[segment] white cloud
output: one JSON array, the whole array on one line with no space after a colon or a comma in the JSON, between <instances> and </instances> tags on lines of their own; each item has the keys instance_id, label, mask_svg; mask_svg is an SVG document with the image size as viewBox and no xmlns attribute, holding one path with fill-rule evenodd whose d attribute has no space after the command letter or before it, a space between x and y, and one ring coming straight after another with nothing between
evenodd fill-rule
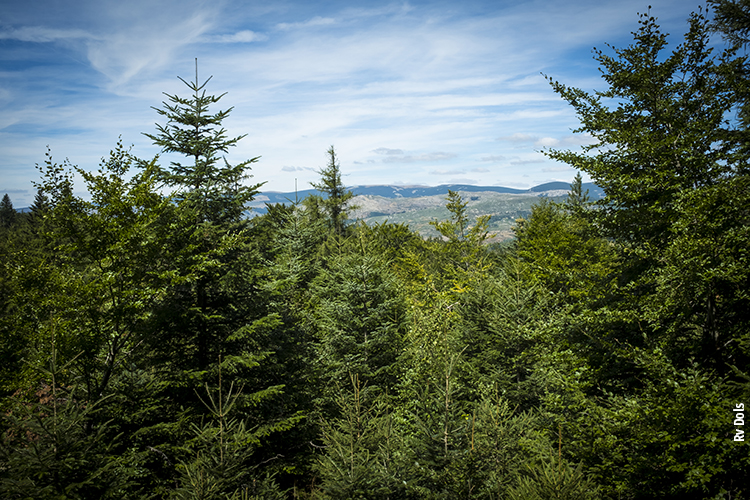
<instances>
[{"instance_id":1,"label":"white cloud","mask_svg":"<svg viewBox=\"0 0 750 500\"><path fill-rule=\"evenodd\" d=\"M452 178L446 181L447 184L465 184L474 185L479 184L479 181L475 179L465 178Z\"/></svg>"},{"instance_id":2,"label":"white cloud","mask_svg":"<svg viewBox=\"0 0 750 500\"><path fill-rule=\"evenodd\" d=\"M268 40L268 36L264 34L255 32L250 30L242 30L233 34L217 35L206 37L206 41L214 43L247 43Z\"/></svg>"},{"instance_id":3,"label":"white cloud","mask_svg":"<svg viewBox=\"0 0 750 500\"><path fill-rule=\"evenodd\" d=\"M545 161L545 158L539 157L541 158L535 158L517 159L510 161L510 165L517 166L542 163Z\"/></svg>"},{"instance_id":4,"label":"white cloud","mask_svg":"<svg viewBox=\"0 0 750 500\"><path fill-rule=\"evenodd\" d=\"M478 167L471 170L472 172L481 173L486 173L490 172L490 170L486 168L480 167Z\"/></svg>"},{"instance_id":5,"label":"white cloud","mask_svg":"<svg viewBox=\"0 0 750 500\"><path fill-rule=\"evenodd\" d=\"M50 142L57 157L69 156L74 163L93 168L121 134L139 156L151 158L159 150L140 134L153 131L153 122L165 123L149 108L164 99L163 92L185 96L187 90L176 75L192 81L194 57L199 57L201 80L214 74L208 93L229 93L214 110L235 107L225 124L229 135L249 134L228 155L231 163L262 154L261 161L253 166L254 181L269 181L265 188L290 191L290 172L298 172L302 183L315 174L296 165L325 166L324 151L334 142L350 184L379 184L395 178L409 184L423 182L427 171L476 172L483 183L487 172L473 166L480 162L504 174L503 186L526 179L530 186L544 181L541 168L556 165L534 151L546 144L569 148L596 142L583 134L565 134L579 125L573 109L549 88L540 71L570 86L592 89L602 84L589 50L608 41L621 48L637 27L636 8L616 0L579 0L563 5L550 0L485 4L480 15L471 9L448 9L437 3L386 3L376 8L292 2L257 5L230 0L208 3L201 0L109 2L40 0L34 3L12 0L3 5L1 38L39 44L7 43L0 67L0 98L4 111L0 121L0 148L6 153L0 176L7 188L19 188L15 172L27 183L37 175L31 166L43 160L44 145ZM660 0L660 22L665 12L676 20L663 30L680 34L690 9L677 0ZM409 150L379 146L408 146Z\"/></svg>"},{"instance_id":6,"label":"white cloud","mask_svg":"<svg viewBox=\"0 0 750 500\"><path fill-rule=\"evenodd\" d=\"M550 137L542 137L534 142L535 146L546 147L551 147L556 146L560 144L560 140Z\"/></svg>"},{"instance_id":7,"label":"white cloud","mask_svg":"<svg viewBox=\"0 0 750 500\"><path fill-rule=\"evenodd\" d=\"M284 166L280 169L285 172L304 171L314 171L316 170L310 167L302 167L288 166Z\"/></svg>"},{"instance_id":8,"label":"white cloud","mask_svg":"<svg viewBox=\"0 0 750 500\"><path fill-rule=\"evenodd\" d=\"M415 156L413 155L398 155L388 156L382 160L385 163L409 163L420 162L443 161L451 159L456 157L456 155L452 153L440 152L434 152Z\"/></svg>"},{"instance_id":9,"label":"white cloud","mask_svg":"<svg viewBox=\"0 0 750 500\"><path fill-rule=\"evenodd\" d=\"M200 40L213 26L213 13L206 11L195 11L183 17L175 16L168 19L162 15L154 15L136 23L120 25L105 36L88 42L88 58L92 66L110 80L110 90L117 92L122 91L133 92L125 87L132 78L142 73L153 75L160 73L162 68L173 63L175 54L184 47Z\"/></svg>"}]
</instances>

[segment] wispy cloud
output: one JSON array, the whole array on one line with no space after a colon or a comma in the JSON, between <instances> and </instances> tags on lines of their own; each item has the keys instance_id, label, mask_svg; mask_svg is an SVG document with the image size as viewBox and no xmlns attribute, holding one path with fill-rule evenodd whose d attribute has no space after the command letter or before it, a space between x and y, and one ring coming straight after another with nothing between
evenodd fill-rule
<instances>
[{"instance_id":1,"label":"wispy cloud","mask_svg":"<svg viewBox=\"0 0 750 500\"><path fill-rule=\"evenodd\" d=\"M465 178L451 178L446 181L446 183L451 184L464 184L475 185L480 183L477 179Z\"/></svg>"},{"instance_id":2,"label":"wispy cloud","mask_svg":"<svg viewBox=\"0 0 750 500\"><path fill-rule=\"evenodd\" d=\"M497 138L496 141L516 143L533 142L537 140L537 137L526 133L515 133L508 136L502 136Z\"/></svg>"},{"instance_id":3,"label":"wispy cloud","mask_svg":"<svg viewBox=\"0 0 750 500\"><path fill-rule=\"evenodd\" d=\"M461 175L466 173L466 170L456 169L449 170L445 169L438 169L428 172L432 175Z\"/></svg>"},{"instance_id":4,"label":"wispy cloud","mask_svg":"<svg viewBox=\"0 0 750 500\"><path fill-rule=\"evenodd\" d=\"M134 17L123 7L106 11L112 28L98 31L100 36L87 42L87 56L91 66L109 79L108 90L119 93L133 94L132 81L133 77L150 78L161 74L162 69L173 64L180 51L193 44L199 43L204 40L204 35L210 35L220 16L218 7L205 8L199 4L186 3L183 9L178 3L149 11L148 15Z\"/></svg>"},{"instance_id":5,"label":"wispy cloud","mask_svg":"<svg viewBox=\"0 0 750 500\"><path fill-rule=\"evenodd\" d=\"M311 167L302 167L288 166L284 166L280 169L285 172L306 171L315 171L315 169Z\"/></svg>"},{"instance_id":6,"label":"wispy cloud","mask_svg":"<svg viewBox=\"0 0 750 500\"><path fill-rule=\"evenodd\" d=\"M506 160L506 157L501 155L491 155L487 156L481 157L479 161L486 162L498 163Z\"/></svg>"},{"instance_id":7,"label":"wispy cloud","mask_svg":"<svg viewBox=\"0 0 750 500\"><path fill-rule=\"evenodd\" d=\"M426 162L445 161L456 157L456 155L452 153L442 152L434 152L420 155L389 155L382 159L383 163L405 163Z\"/></svg>"},{"instance_id":8,"label":"wispy cloud","mask_svg":"<svg viewBox=\"0 0 750 500\"><path fill-rule=\"evenodd\" d=\"M104 2L93 0L74 2L9 0L3 6L0 40L7 40L0 63L0 150L0 191L25 188L37 175L32 166L43 160L45 144L50 144L57 159L67 157L84 168L95 168L120 134L140 157L151 158L160 151L141 135L161 120L150 106L160 107L164 92L185 96L186 89L176 76L192 80L194 59L198 57L201 80L214 75L207 92L227 95L215 109L235 108L224 124L230 135L249 134L229 154L229 162L261 155L261 161L253 166L254 181L267 181L266 190L289 190L289 172L297 173L302 184L316 179L314 169L297 165L325 165L324 151L335 143L348 184L423 183L431 170L435 180L494 184L502 167L504 185L542 183L550 177L543 169L562 167L537 152L545 147L572 148L595 143L591 137L567 132L579 126L574 111L550 89L540 72L577 88L592 89L602 84L589 50L608 41L619 48L630 42L637 23L636 8L618 0L575 0L563 4L550 0L484 3L477 9L452 9L443 4L395 2L363 7L329 3L291 2L259 4L227 0L207 3L202 0ZM683 0L661 0L652 12L664 21L664 32L682 33L690 9ZM572 179L573 172L559 173Z\"/></svg>"},{"instance_id":9,"label":"wispy cloud","mask_svg":"<svg viewBox=\"0 0 750 500\"><path fill-rule=\"evenodd\" d=\"M569 166L565 166L551 167L547 167L542 169L542 172L561 172L574 171L573 167Z\"/></svg>"},{"instance_id":10,"label":"wispy cloud","mask_svg":"<svg viewBox=\"0 0 750 500\"><path fill-rule=\"evenodd\" d=\"M298 29L302 29L312 27L328 26L333 24L336 22L333 18L316 16L308 20L302 22L284 23L280 23L276 25L277 29L285 31L290 30Z\"/></svg>"},{"instance_id":11,"label":"wispy cloud","mask_svg":"<svg viewBox=\"0 0 750 500\"><path fill-rule=\"evenodd\" d=\"M526 133L515 133L509 136L500 136L496 140L502 142L507 142L515 144L531 143L535 146L544 148L549 147L568 146L576 146L596 143L596 139L589 134L573 134L560 137L550 137L548 136L540 137Z\"/></svg>"},{"instance_id":12,"label":"wispy cloud","mask_svg":"<svg viewBox=\"0 0 750 500\"><path fill-rule=\"evenodd\" d=\"M510 161L509 164L514 166L518 166L538 164L546 162L544 157L539 157L535 158L515 159Z\"/></svg>"},{"instance_id":13,"label":"wispy cloud","mask_svg":"<svg viewBox=\"0 0 750 500\"><path fill-rule=\"evenodd\" d=\"M403 155L404 151L400 149L393 149L381 147L371 151L377 154L386 155Z\"/></svg>"},{"instance_id":14,"label":"wispy cloud","mask_svg":"<svg viewBox=\"0 0 750 500\"><path fill-rule=\"evenodd\" d=\"M248 43L268 40L268 36L262 33L258 33L250 30L242 30L232 34L216 35L203 37L207 42L214 43Z\"/></svg>"},{"instance_id":15,"label":"wispy cloud","mask_svg":"<svg viewBox=\"0 0 750 500\"><path fill-rule=\"evenodd\" d=\"M15 40L26 42L43 43L74 39L96 39L99 38L81 29L64 29L50 28L38 26L29 26L13 29L4 29L0 30L0 39Z\"/></svg>"}]
</instances>

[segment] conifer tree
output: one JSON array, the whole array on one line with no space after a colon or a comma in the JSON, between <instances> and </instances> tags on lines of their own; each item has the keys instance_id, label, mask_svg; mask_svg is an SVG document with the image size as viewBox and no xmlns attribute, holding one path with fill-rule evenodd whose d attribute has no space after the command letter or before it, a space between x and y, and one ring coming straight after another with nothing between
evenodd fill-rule
<instances>
[{"instance_id":1,"label":"conifer tree","mask_svg":"<svg viewBox=\"0 0 750 500\"><path fill-rule=\"evenodd\" d=\"M714 19L712 25L713 29L720 32L731 42L741 44L745 44L750 43L750 1L746 0L708 0L708 4L712 5L714 9Z\"/></svg>"},{"instance_id":2,"label":"conifer tree","mask_svg":"<svg viewBox=\"0 0 750 500\"><path fill-rule=\"evenodd\" d=\"M7 192L3 197L0 203L0 225L3 227L8 228L12 226L15 222L17 218L17 214L14 208L10 198Z\"/></svg>"},{"instance_id":3,"label":"conifer tree","mask_svg":"<svg viewBox=\"0 0 750 500\"><path fill-rule=\"evenodd\" d=\"M221 279L229 272L240 272L232 265L239 265L246 236L238 231L243 227L242 214L262 183L250 186L244 185L251 164L257 161L256 157L231 166L221 155L237 144L245 135L229 138L222 124L233 108L210 114L209 108L225 95L207 95L206 86L211 78L199 83L196 58L196 73L194 83L179 78L194 93L189 97L166 94L169 102L163 102L163 109L153 108L168 120L166 125L156 125L157 134L145 134L166 152L178 153L190 158L188 163L173 161L169 168L159 167L159 176L166 185L174 187L182 222L179 229L175 229L175 243L183 249L173 263L180 277L180 284L170 291L171 298L161 315L165 331L154 336L157 351L165 347L168 358L174 355L173 347L167 348L167 342L185 342L187 348L194 349L195 356L183 356L187 366L206 368L224 346L223 341L241 321L242 312L228 304L231 292L227 291L228 282Z\"/></svg>"},{"instance_id":4,"label":"conifer tree","mask_svg":"<svg viewBox=\"0 0 750 500\"><path fill-rule=\"evenodd\" d=\"M329 224L336 234L340 236L344 234L345 223L348 212L354 208L353 206L348 206L348 202L354 197L353 193L346 188L341 179L341 175L340 166L333 146L331 146L327 152L329 159L328 166L318 172L321 176L321 182L317 183L311 183L313 187L325 194L328 197L322 201L322 205L329 218Z\"/></svg>"},{"instance_id":5,"label":"conifer tree","mask_svg":"<svg viewBox=\"0 0 750 500\"><path fill-rule=\"evenodd\" d=\"M170 102L163 102L163 109L153 108L168 120L166 125L156 124L157 134L144 134L165 152L174 152L182 154L192 159L192 164L172 162L170 168L161 170L161 177L167 185L177 187L178 199L182 199L193 211L197 222L223 222L239 220L247 203L253 199L262 183L250 186L242 185L243 181L249 177L247 171L259 158L258 156L231 166L224 157L222 167L219 163L222 153L226 153L247 135L228 138L221 122L233 111L232 107L213 114L209 113L209 106L218 102L226 93L218 96L206 94L205 88L212 77L199 84L197 60L195 82L188 82L178 77L194 94L188 98L165 94Z\"/></svg>"},{"instance_id":6,"label":"conifer tree","mask_svg":"<svg viewBox=\"0 0 750 500\"><path fill-rule=\"evenodd\" d=\"M584 194L582 187L582 179L579 171L570 186L571 188L566 201L566 206L569 210L576 211L578 210L590 202L589 189Z\"/></svg>"}]
</instances>

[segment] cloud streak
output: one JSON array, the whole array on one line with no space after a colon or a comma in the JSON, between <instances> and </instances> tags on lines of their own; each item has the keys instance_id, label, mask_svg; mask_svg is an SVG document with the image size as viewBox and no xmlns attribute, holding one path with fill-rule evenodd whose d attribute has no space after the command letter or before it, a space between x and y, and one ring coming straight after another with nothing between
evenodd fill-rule
<instances>
[{"instance_id":1,"label":"cloud streak","mask_svg":"<svg viewBox=\"0 0 750 500\"><path fill-rule=\"evenodd\" d=\"M290 23L280 23L276 25L276 28L283 31L309 28L314 27L329 26L335 24L336 21L333 18L316 16L306 21Z\"/></svg>"},{"instance_id":2,"label":"cloud streak","mask_svg":"<svg viewBox=\"0 0 750 500\"><path fill-rule=\"evenodd\" d=\"M384 163L404 163L427 162L437 162L449 160L456 157L456 155L452 153L440 152L433 152L420 155L389 154L388 156L381 161Z\"/></svg>"},{"instance_id":3,"label":"cloud streak","mask_svg":"<svg viewBox=\"0 0 750 500\"><path fill-rule=\"evenodd\" d=\"M43 43L75 39L93 40L99 38L83 30L77 29L60 29L37 26L27 26L22 28L0 30L0 40L15 40L24 42Z\"/></svg>"},{"instance_id":4,"label":"cloud streak","mask_svg":"<svg viewBox=\"0 0 750 500\"><path fill-rule=\"evenodd\" d=\"M232 34L216 35L204 37L205 41L212 43L248 43L268 40L268 36L262 33L254 32L250 30L242 30Z\"/></svg>"}]
</instances>

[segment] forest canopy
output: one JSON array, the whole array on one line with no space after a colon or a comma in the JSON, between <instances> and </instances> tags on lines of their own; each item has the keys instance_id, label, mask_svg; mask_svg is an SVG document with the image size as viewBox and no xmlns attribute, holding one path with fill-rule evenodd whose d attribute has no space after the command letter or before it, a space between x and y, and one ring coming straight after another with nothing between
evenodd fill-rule
<instances>
[{"instance_id":1,"label":"forest canopy","mask_svg":"<svg viewBox=\"0 0 750 500\"><path fill-rule=\"evenodd\" d=\"M587 174L604 190L605 198L592 203L577 176L565 202L541 198L528 218L516 220L512 245L486 244L488 216L472 217L458 192L446 193L450 219L432 222L441 237L424 239L404 224L362 224L350 220L352 194L342 182L338 154L332 145L316 186L324 195L267 206L267 213L248 219L246 209L263 185L246 183L259 156L231 165L223 156L245 136L229 136L221 124L233 109L214 110L224 96L207 94L208 81L186 81L188 96L169 95L156 112L164 122L146 136L164 151L184 155L183 163L136 158L119 142L94 172L48 158L39 168L38 194L30 211L18 214L7 194L0 204L0 432L0 497L10 499L275 499L531 499L750 498L750 452L744 435L744 405L750 404L750 196L747 44L750 7L744 0L714 0L711 11L692 14L682 42L670 47L654 16L643 14L631 45L594 51L606 90L589 92L548 78L553 91L572 106L581 122L578 130L598 141L580 151L548 150L546 154Z\"/></svg>"}]
</instances>

